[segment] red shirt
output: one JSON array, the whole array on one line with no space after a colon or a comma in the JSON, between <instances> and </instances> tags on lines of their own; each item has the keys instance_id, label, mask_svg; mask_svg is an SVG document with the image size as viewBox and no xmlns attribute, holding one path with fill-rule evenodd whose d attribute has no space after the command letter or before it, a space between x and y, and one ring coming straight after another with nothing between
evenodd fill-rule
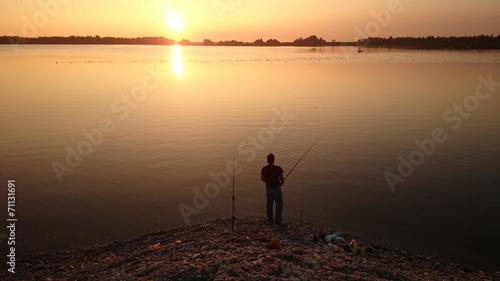
<instances>
[{"instance_id":1,"label":"red shirt","mask_svg":"<svg viewBox=\"0 0 500 281\"><path fill-rule=\"evenodd\" d=\"M281 167L280 166L276 166L272 164L263 167L261 171L261 174L264 178L265 183L266 181L266 187L280 187L280 177L283 173L283 171Z\"/></svg>"}]
</instances>

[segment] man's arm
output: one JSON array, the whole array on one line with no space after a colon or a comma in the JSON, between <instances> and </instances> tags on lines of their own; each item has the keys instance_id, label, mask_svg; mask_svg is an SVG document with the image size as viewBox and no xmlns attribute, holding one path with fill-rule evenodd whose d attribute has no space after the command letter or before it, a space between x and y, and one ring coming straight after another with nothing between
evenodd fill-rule
<instances>
[{"instance_id":1,"label":"man's arm","mask_svg":"<svg viewBox=\"0 0 500 281\"><path fill-rule=\"evenodd\" d=\"M266 182L265 179L264 175L262 173L261 175L261 181Z\"/></svg>"},{"instance_id":2,"label":"man's arm","mask_svg":"<svg viewBox=\"0 0 500 281\"><path fill-rule=\"evenodd\" d=\"M279 176L280 182L280 187L284 184L284 180L285 180L282 173L281 175L280 173L280 178Z\"/></svg>"}]
</instances>

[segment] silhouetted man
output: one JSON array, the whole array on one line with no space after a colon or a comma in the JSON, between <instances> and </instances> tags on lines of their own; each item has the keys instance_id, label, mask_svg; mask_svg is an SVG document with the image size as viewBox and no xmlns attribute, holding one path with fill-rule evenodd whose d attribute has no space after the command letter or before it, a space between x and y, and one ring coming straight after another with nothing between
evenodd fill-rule
<instances>
[{"instance_id":1,"label":"silhouetted man","mask_svg":"<svg viewBox=\"0 0 500 281\"><path fill-rule=\"evenodd\" d=\"M281 167L274 165L275 157L271 152L267 157L268 165L263 167L261 171L261 180L266 183L266 194L267 200L266 205L268 220L269 223L273 223L273 203L276 202L276 210L275 221L277 225L282 225L282 221L283 199L281 188L284 182L283 171Z\"/></svg>"}]
</instances>

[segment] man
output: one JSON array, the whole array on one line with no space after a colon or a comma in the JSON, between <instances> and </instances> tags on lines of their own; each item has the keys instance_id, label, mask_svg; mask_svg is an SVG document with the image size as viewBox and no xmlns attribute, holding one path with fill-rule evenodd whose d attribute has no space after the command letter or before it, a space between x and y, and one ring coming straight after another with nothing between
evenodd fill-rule
<instances>
[{"instance_id":1,"label":"man","mask_svg":"<svg viewBox=\"0 0 500 281\"><path fill-rule=\"evenodd\" d=\"M283 171L281 167L274 165L275 157L271 152L267 157L267 161L268 165L263 167L261 171L261 180L266 183L266 195L267 199L266 206L267 210L268 222L272 224L273 222L273 203L276 202L276 208L275 223L280 226L282 225L282 221L283 199L281 188L284 182Z\"/></svg>"}]
</instances>

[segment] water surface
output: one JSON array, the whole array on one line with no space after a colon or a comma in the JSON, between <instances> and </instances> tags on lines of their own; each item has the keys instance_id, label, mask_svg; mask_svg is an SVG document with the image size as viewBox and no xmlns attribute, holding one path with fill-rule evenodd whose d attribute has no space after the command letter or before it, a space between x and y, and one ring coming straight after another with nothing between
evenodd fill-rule
<instances>
[{"instance_id":1,"label":"water surface","mask_svg":"<svg viewBox=\"0 0 500 281\"><path fill-rule=\"evenodd\" d=\"M211 218L231 216L232 183L225 176L234 153L238 165L235 179L237 216L265 216L264 188L259 174L268 153L273 152L286 174L316 139L321 139L290 175L284 187L284 220L297 220L304 201L304 220L385 241L400 247L458 261L494 267L498 247L500 203L500 110L499 86L485 100L473 99L481 78L499 81L499 51L435 51L366 49L360 54L346 48L291 48L135 46L19 46L16 53L10 46L0 46L0 124L2 132L0 143L0 170L3 179L15 178L18 186L17 203L19 252L61 250L125 239L148 231L186 225L178 206L189 206L201 212L188 217L191 224ZM384 175L387 171L398 174L399 155L406 159L418 148L415 142L431 138L436 127L447 136L403 183L397 183L392 193ZM68 168L59 179L53 167L60 164ZM80 160L67 156L80 148L84 153ZM461 115L453 106L469 102ZM111 132L96 133L102 121ZM96 145L90 145L83 131L93 135ZM209 196L200 200L197 192Z\"/></svg>"}]
</instances>

